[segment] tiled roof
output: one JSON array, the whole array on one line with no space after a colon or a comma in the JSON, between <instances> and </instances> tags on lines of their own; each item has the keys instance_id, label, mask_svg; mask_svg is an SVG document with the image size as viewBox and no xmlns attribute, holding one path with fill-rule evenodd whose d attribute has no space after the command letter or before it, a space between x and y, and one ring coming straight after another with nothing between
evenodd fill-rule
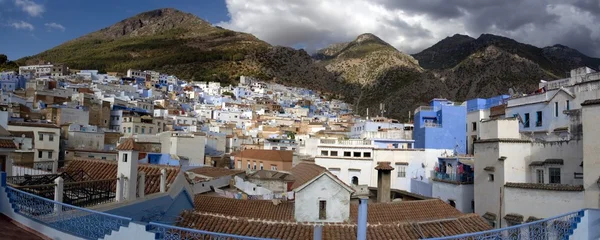
<instances>
[{"instance_id":1,"label":"tiled roof","mask_svg":"<svg viewBox=\"0 0 600 240\"><path fill-rule=\"evenodd\" d=\"M187 172L194 172L192 173L203 175L208 177L217 178L225 176L227 176L234 175L245 172L242 170L235 170L223 168L211 167L200 167L196 168L187 170Z\"/></svg>"},{"instance_id":2,"label":"tiled roof","mask_svg":"<svg viewBox=\"0 0 600 240\"><path fill-rule=\"evenodd\" d=\"M294 161L293 160L293 151L281 150L275 150L255 149L246 149L234 155L235 157L264 160L267 161L290 162Z\"/></svg>"},{"instance_id":3,"label":"tiled roof","mask_svg":"<svg viewBox=\"0 0 600 240\"><path fill-rule=\"evenodd\" d=\"M117 146L117 150L124 151L140 151L141 149L138 145L133 138L126 138L122 143Z\"/></svg>"},{"instance_id":4,"label":"tiled roof","mask_svg":"<svg viewBox=\"0 0 600 240\"><path fill-rule=\"evenodd\" d=\"M283 221L294 221L294 203L283 201L276 205L270 200L245 200L208 196L199 194L194 197L195 212L201 212L229 216L246 218L272 220Z\"/></svg>"},{"instance_id":5,"label":"tiled roof","mask_svg":"<svg viewBox=\"0 0 600 240\"><path fill-rule=\"evenodd\" d=\"M529 216L526 221L526 223L532 222L544 219L542 218L538 218L533 216Z\"/></svg>"},{"instance_id":6,"label":"tiled roof","mask_svg":"<svg viewBox=\"0 0 600 240\"><path fill-rule=\"evenodd\" d=\"M12 149L16 149L16 144L12 141L14 140L6 139L0 139L0 148Z\"/></svg>"},{"instance_id":7,"label":"tiled roof","mask_svg":"<svg viewBox=\"0 0 600 240\"><path fill-rule=\"evenodd\" d=\"M314 224L306 223L296 223L269 221L264 221L252 219L232 217L212 214L185 211L181 214L182 220L178 225L184 227L216 232L263 238L300 240L313 239ZM480 217L474 214L468 214L457 218L431 222L391 224L384 224L380 225L370 224L367 229L367 239L373 240L382 239L397 239L401 240L410 239L418 239L447 236L489 230L491 227ZM357 225L353 224L336 223L323 225L322 234L323 239L329 240L346 239L356 239Z\"/></svg>"},{"instance_id":8,"label":"tiled roof","mask_svg":"<svg viewBox=\"0 0 600 240\"><path fill-rule=\"evenodd\" d=\"M390 162L378 162L378 164L375 168L375 170L390 171L391 171L395 169L390 165Z\"/></svg>"},{"instance_id":9,"label":"tiled roof","mask_svg":"<svg viewBox=\"0 0 600 240\"><path fill-rule=\"evenodd\" d=\"M0 232L2 233L0 238L5 239L33 240L51 239L49 238L41 238L42 234L35 232L35 230L29 228L21 224L2 214L0 214Z\"/></svg>"},{"instance_id":10,"label":"tiled roof","mask_svg":"<svg viewBox=\"0 0 600 240\"><path fill-rule=\"evenodd\" d=\"M564 160L562 159L547 159L543 161L534 161L529 164L529 166L542 166L546 164L553 164L560 165L564 165Z\"/></svg>"},{"instance_id":11,"label":"tiled roof","mask_svg":"<svg viewBox=\"0 0 600 240\"><path fill-rule=\"evenodd\" d=\"M460 211L439 199L432 199L428 200L407 201L384 203L368 203L368 223L390 223L409 222L426 221L438 219L451 218L457 217L463 215ZM358 204L351 204L350 213L350 218L352 222L356 222L358 217Z\"/></svg>"},{"instance_id":12,"label":"tiled roof","mask_svg":"<svg viewBox=\"0 0 600 240\"><path fill-rule=\"evenodd\" d=\"M54 124L49 123L31 122L9 122L8 126L9 125L14 126L19 126L34 127L53 128L60 128L60 127Z\"/></svg>"},{"instance_id":13,"label":"tiled roof","mask_svg":"<svg viewBox=\"0 0 600 240\"><path fill-rule=\"evenodd\" d=\"M581 106L592 105L600 104L600 99L593 99L589 100L585 100L582 104L581 102Z\"/></svg>"},{"instance_id":14,"label":"tiled roof","mask_svg":"<svg viewBox=\"0 0 600 240\"><path fill-rule=\"evenodd\" d=\"M520 224L522 223L524 219L523 215L518 214L514 213L509 213L504 216L504 219L509 222L514 223Z\"/></svg>"},{"instance_id":15,"label":"tiled roof","mask_svg":"<svg viewBox=\"0 0 600 240\"><path fill-rule=\"evenodd\" d=\"M482 216L482 217L487 220L491 221L495 221L497 216L495 213L487 212Z\"/></svg>"},{"instance_id":16,"label":"tiled roof","mask_svg":"<svg viewBox=\"0 0 600 240\"><path fill-rule=\"evenodd\" d=\"M530 189L546 190L555 191L584 191L584 189L582 185L576 185L556 184L552 184L530 183L511 183L509 182L505 184L505 187L515 188Z\"/></svg>"},{"instance_id":17,"label":"tiled roof","mask_svg":"<svg viewBox=\"0 0 600 240\"><path fill-rule=\"evenodd\" d=\"M292 184L292 189L295 189L301 186L310 181L319 175L328 170L316 164L308 162L301 162L295 166L291 169L291 173L295 179L293 186Z\"/></svg>"},{"instance_id":18,"label":"tiled roof","mask_svg":"<svg viewBox=\"0 0 600 240\"><path fill-rule=\"evenodd\" d=\"M117 178L117 171L118 165L116 161L106 160L80 159L68 161L68 163L64 171L71 172L82 170L94 180L107 179L112 179ZM149 164L138 164L138 172L145 172L146 176L153 175L157 175L161 173L161 169L166 169L167 179L167 187L173 183L181 168L172 166ZM148 184L146 187L146 194L155 193L160 191L160 182L158 181L154 185Z\"/></svg>"},{"instance_id":19,"label":"tiled roof","mask_svg":"<svg viewBox=\"0 0 600 240\"><path fill-rule=\"evenodd\" d=\"M253 173L247 175L248 178L258 179L275 180L289 181L293 181L295 180L293 176L289 173L276 171L266 170L260 170Z\"/></svg>"}]
</instances>

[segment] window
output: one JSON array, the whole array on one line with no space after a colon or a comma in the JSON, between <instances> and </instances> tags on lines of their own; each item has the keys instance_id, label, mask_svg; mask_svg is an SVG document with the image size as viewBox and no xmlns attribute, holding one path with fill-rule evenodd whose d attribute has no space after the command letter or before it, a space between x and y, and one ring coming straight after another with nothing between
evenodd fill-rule
<instances>
[{"instance_id":1,"label":"window","mask_svg":"<svg viewBox=\"0 0 600 240\"><path fill-rule=\"evenodd\" d=\"M257 165L255 161L253 164L253 169L256 170L257 169Z\"/></svg>"},{"instance_id":2,"label":"window","mask_svg":"<svg viewBox=\"0 0 600 240\"><path fill-rule=\"evenodd\" d=\"M368 158L372 157L371 156L371 153L369 152L364 152L363 155L363 157Z\"/></svg>"},{"instance_id":3,"label":"window","mask_svg":"<svg viewBox=\"0 0 600 240\"><path fill-rule=\"evenodd\" d=\"M472 131L476 131L477 129L477 123L476 122L472 122Z\"/></svg>"},{"instance_id":4,"label":"window","mask_svg":"<svg viewBox=\"0 0 600 240\"><path fill-rule=\"evenodd\" d=\"M131 133L131 127L128 127L128 133Z\"/></svg>"},{"instance_id":5,"label":"window","mask_svg":"<svg viewBox=\"0 0 600 240\"><path fill-rule=\"evenodd\" d=\"M565 108L567 111L570 110L570 101L568 100L566 100L566 104Z\"/></svg>"},{"instance_id":6,"label":"window","mask_svg":"<svg viewBox=\"0 0 600 240\"><path fill-rule=\"evenodd\" d=\"M326 201L324 200L320 200L319 203L319 219L321 220L325 220L326 218Z\"/></svg>"},{"instance_id":7,"label":"window","mask_svg":"<svg viewBox=\"0 0 600 240\"><path fill-rule=\"evenodd\" d=\"M336 151L330 151L330 156L338 156L338 152Z\"/></svg>"},{"instance_id":8,"label":"window","mask_svg":"<svg viewBox=\"0 0 600 240\"><path fill-rule=\"evenodd\" d=\"M145 132L145 127L142 127L141 129L141 133L144 134Z\"/></svg>"},{"instance_id":9,"label":"window","mask_svg":"<svg viewBox=\"0 0 600 240\"><path fill-rule=\"evenodd\" d=\"M49 141L54 141L54 135L50 134L49 137Z\"/></svg>"},{"instance_id":10,"label":"window","mask_svg":"<svg viewBox=\"0 0 600 240\"><path fill-rule=\"evenodd\" d=\"M557 117L558 117L559 109L558 102L555 102L554 105L554 116Z\"/></svg>"},{"instance_id":11,"label":"window","mask_svg":"<svg viewBox=\"0 0 600 240\"><path fill-rule=\"evenodd\" d=\"M43 155L43 151L38 150L38 158L43 158L42 153Z\"/></svg>"},{"instance_id":12,"label":"window","mask_svg":"<svg viewBox=\"0 0 600 240\"><path fill-rule=\"evenodd\" d=\"M237 168L240 169L242 168L242 161L240 160L238 160Z\"/></svg>"},{"instance_id":13,"label":"window","mask_svg":"<svg viewBox=\"0 0 600 240\"><path fill-rule=\"evenodd\" d=\"M353 157L361 157L361 152L354 152L353 155Z\"/></svg>"},{"instance_id":14,"label":"window","mask_svg":"<svg viewBox=\"0 0 600 240\"><path fill-rule=\"evenodd\" d=\"M544 182L544 170L540 169L536 170L537 183L539 183L543 184Z\"/></svg>"},{"instance_id":15,"label":"window","mask_svg":"<svg viewBox=\"0 0 600 240\"><path fill-rule=\"evenodd\" d=\"M276 171L277 170L277 166L275 165L271 165L271 170L272 170Z\"/></svg>"},{"instance_id":16,"label":"window","mask_svg":"<svg viewBox=\"0 0 600 240\"><path fill-rule=\"evenodd\" d=\"M122 162L127 162L128 160L128 154L126 153L123 154L123 158Z\"/></svg>"},{"instance_id":17,"label":"window","mask_svg":"<svg viewBox=\"0 0 600 240\"><path fill-rule=\"evenodd\" d=\"M542 118L542 113L541 111L537 111L536 114L536 127L539 127L543 125Z\"/></svg>"},{"instance_id":18,"label":"window","mask_svg":"<svg viewBox=\"0 0 600 240\"><path fill-rule=\"evenodd\" d=\"M560 168L549 168L549 183L554 184L560 184L561 182L561 177Z\"/></svg>"},{"instance_id":19,"label":"window","mask_svg":"<svg viewBox=\"0 0 600 240\"><path fill-rule=\"evenodd\" d=\"M251 165L249 161L247 164L247 169L251 169Z\"/></svg>"},{"instance_id":20,"label":"window","mask_svg":"<svg viewBox=\"0 0 600 240\"><path fill-rule=\"evenodd\" d=\"M40 133L39 136L39 141L43 141L43 134Z\"/></svg>"},{"instance_id":21,"label":"window","mask_svg":"<svg viewBox=\"0 0 600 240\"><path fill-rule=\"evenodd\" d=\"M351 152L344 152L344 157L351 157Z\"/></svg>"},{"instance_id":22,"label":"window","mask_svg":"<svg viewBox=\"0 0 600 240\"><path fill-rule=\"evenodd\" d=\"M48 157L48 159L52 159L53 153L52 151L48 151L48 155L47 153Z\"/></svg>"},{"instance_id":23,"label":"window","mask_svg":"<svg viewBox=\"0 0 600 240\"><path fill-rule=\"evenodd\" d=\"M151 126L149 129L149 133L151 134L153 130L153 128Z\"/></svg>"},{"instance_id":24,"label":"window","mask_svg":"<svg viewBox=\"0 0 600 240\"><path fill-rule=\"evenodd\" d=\"M260 170L263 170L264 169L263 164L264 163L260 163Z\"/></svg>"},{"instance_id":25,"label":"window","mask_svg":"<svg viewBox=\"0 0 600 240\"><path fill-rule=\"evenodd\" d=\"M139 129L139 127L137 126L135 126L135 133L138 133Z\"/></svg>"},{"instance_id":26,"label":"window","mask_svg":"<svg viewBox=\"0 0 600 240\"><path fill-rule=\"evenodd\" d=\"M321 151L321 156L328 156L328 151Z\"/></svg>"},{"instance_id":27,"label":"window","mask_svg":"<svg viewBox=\"0 0 600 240\"><path fill-rule=\"evenodd\" d=\"M530 115L529 113L525 113L524 115L525 117L524 121L523 125L524 123L524 128L528 128L530 125Z\"/></svg>"},{"instance_id":28,"label":"window","mask_svg":"<svg viewBox=\"0 0 600 240\"><path fill-rule=\"evenodd\" d=\"M404 166L397 166L398 171L397 176L398 178L402 178L406 177L406 167Z\"/></svg>"},{"instance_id":29,"label":"window","mask_svg":"<svg viewBox=\"0 0 600 240\"><path fill-rule=\"evenodd\" d=\"M449 201L449 205L455 208L456 208L456 205L455 200L447 200Z\"/></svg>"},{"instance_id":30,"label":"window","mask_svg":"<svg viewBox=\"0 0 600 240\"><path fill-rule=\"evenodd\" d=\"M357 176L353 176L351 180L351 181L353 185L357 185L359 184L359 180Z\"/></svg>"},{"instance_id":31,"label":"window","mask_svg":"<svg viewBox=\"0 0 600 240\"><path fill-rule=\"evenodd\" d=\"M493 182L494 180L494 174L489 174L488 177L488 181Z\"/></svg>"}]
</instances>

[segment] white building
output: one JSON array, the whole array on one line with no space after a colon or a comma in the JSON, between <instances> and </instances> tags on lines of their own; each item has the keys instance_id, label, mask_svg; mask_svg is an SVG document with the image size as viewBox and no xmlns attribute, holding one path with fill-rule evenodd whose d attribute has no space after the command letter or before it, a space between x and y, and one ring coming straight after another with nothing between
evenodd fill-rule
<instances>
[{"instance_id":1,"label":"white building","mask_svg":"<svg viewBox=\"0 0 600 240\"><path fill-rule=\"evenodd\" d=\"M27 72L31 72L36 76L46 76L51 74L53 65L49 64L45 65L36 65L20 66L19 69L19 75L23 75Z\"/></svg>"},{"instance_id":2,"label":"white building","mask_svg":"<svg viewBox=\"0 0 600 240\"><path fill-rule=\"evenodd\" d=\"M59 127L55 125L51 124L28 122L12 122L8 124L8 131L17 131L21 132L34 131L34 145L35 150L34 161L52 161L57 162L58 160L60 140L61 132Z\"/></svg>"},{"instance_id":3,"label":"white building","mask_svg":"<svg viewBox=\"0 0 600 240\"><path fill-rule=\"evenodd\" d=\"M481 139L475 142L474 204L476 213L481 215L496 227L519 224L527 220L545 218L580 209L584 206L583 167L583 141L532 141L527 138L522 138L519 132L519 120L512 118L491 120L482 122L480 135ZM591 174L594 169L589 169Z\"/></svg>"}]
</instances>

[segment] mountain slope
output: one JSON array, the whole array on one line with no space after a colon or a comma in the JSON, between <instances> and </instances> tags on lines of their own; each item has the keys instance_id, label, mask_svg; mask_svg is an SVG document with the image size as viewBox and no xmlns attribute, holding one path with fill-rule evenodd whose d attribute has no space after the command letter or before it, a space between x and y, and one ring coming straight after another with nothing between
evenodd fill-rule
<instances>
[{"instance_id":1,"label":"mountain slope","mask_svg":"<svg viewBox=\"0 0 600 240\"><path fill-rule=\"evenodd\" d=\"M419 53L413 55L425 69L445 69L454 67L469 56L482 51L490 46L494 46L508 52L530 60L544 69L558 77L565 77L565 72L577 67L586 66L597 69L600 64L600 59L588 57L573 49L561 45L557 45L550 47L540 48L527 44L521 43L509 38L488 34L482 34L479 38L474 39L464 35L456 35L444 39L431 47L426 49Z\"/></svg>"}]
</instances>

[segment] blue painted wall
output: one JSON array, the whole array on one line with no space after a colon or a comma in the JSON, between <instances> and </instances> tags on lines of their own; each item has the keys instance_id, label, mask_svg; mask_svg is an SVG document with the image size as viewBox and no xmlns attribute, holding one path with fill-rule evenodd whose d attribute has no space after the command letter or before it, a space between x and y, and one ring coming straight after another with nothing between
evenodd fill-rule
<instances>
[{"instance_id":1,"label":"blue painted wall","mask_svg":"<svg viewBox=\"0 0 600 240\"><path fill-rule=\"evenodd\" d=\"M131 218L135 221L149 222L150 221L159 222L169 224L174 224L177 217L183 210L189 210L194 208L193 201L188 195L184 189L174 198L172 198L168 195L138 203L107 211L105 212L107 213Z\"/></svg>"},{"instance_id":2,"label":"blue painted wall","mask_svg":"<svg viewBox=\"0 0 600 240\"><path fill-rule=\"evenodd\" d=\"M486 99L479 98L473 99L467 101L467 111L469 112L484 109L489 109L489 108L503 104L510 96L508 95L500 95Z\"/></svg>"},{"instance_id":3,"label":"blue painted wall","mask_svg":"<svg viewBox=\"0 0 600 240\"><path fill-rule=\"evenodd\" d=\"M466 153L466 106L456 106L450 101L443 99L435 99L431 101L432 110L420 110L414 117L414 126L413 137L415 141L415 148L444 149L456 149L458 154L462 154ZM425 127L426 120L440 125L437 127Z\"/></svg>"}]
</instances>

